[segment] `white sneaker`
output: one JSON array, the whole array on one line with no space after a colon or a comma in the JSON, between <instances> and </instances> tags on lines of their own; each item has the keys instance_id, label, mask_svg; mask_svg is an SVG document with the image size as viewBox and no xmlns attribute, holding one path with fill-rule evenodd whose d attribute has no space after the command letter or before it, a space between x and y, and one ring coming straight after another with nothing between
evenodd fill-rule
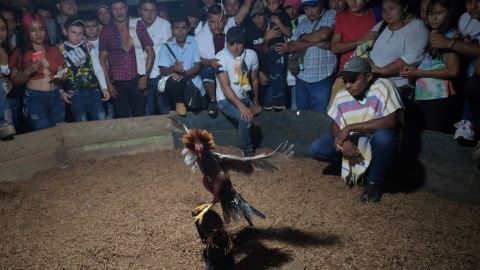
<instances>
[{"instance_id":1,"label":"white sneaker","mask_svg":"<svg viewBox=\"0 0 480 270\"><path fill-rule=\"evenodd\" d=\"M470 121L466 120L462 120L454 124L456 130L454 135L454 139L460 139L472 141L474 140L475 134L473 130L472 124Z\"/></svg>"}]
</instances>

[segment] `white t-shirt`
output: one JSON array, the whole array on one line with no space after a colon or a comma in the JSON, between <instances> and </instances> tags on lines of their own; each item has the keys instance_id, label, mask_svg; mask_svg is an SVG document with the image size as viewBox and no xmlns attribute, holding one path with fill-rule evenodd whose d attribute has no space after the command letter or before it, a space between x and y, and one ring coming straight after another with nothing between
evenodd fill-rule
<instances>
[{"instance_id":1,"label":"white t-shirt","mask_svg":"<svg viewBox=\"0 0 480 270\"><path fill-rule=\"evenodd\" d=\"M477 19L473 19L468 12L466 12L460 17L458 25L459 30L464 36L469 35L472 40L476 40L476 42L480 42L480 21ZM467 69L466 73L468 77L472 77L474 74L476 59L473 59L470 63Z\"/></svg>"},{"instance_id":2,"label":"white t-shirt","mask_svg":"<svg viewBox=\"0 0 480 270\"><path fill-rule=\"evenodd\" d=\"M475 39L478 43L480 40L480 21L477 19L473 19L468 12L466 12L460 17L458 25L459 30L465 37L465 35L469 35L471 39Z\"/></svg>"},{"instance_id":3,"label":"white t-shirt","mask_svg":"<svg viewBox=\"0 0 480 270\"><path fill-rule=\"evenodd\" d=\"M382 68L390 64L399 58L409 65L419 64L424 57L424 49L427 47L429 32L422 20L414 19L399 30L393 31L389 30L387 25L376 41L370 54L370 58L376 66ZM393 81L398 88L407 84L408 84L408 79L401 77L390 77L389 79ZM378 31L381 24L381 21L374 26L373 31Z\"/></svg>"},{"instance_id":4,"label":"white t-shirt","mask_svg":"<svg viewBox=\"0 0 480 270\"><path fill-rule=\"evenodd\" d=\"M228 48L224 48L224 49L217 53L215 57L219 62L222 66L221 70L228 73L229 81L230 79L230 85L236 95L239 99L243 99L248 97L247 92L251 90L251 83L249 82L249 78L244 78L246 77L235 73L235 61L237 61L237 66L242 63L242 59L245 64L247 72L246 76L249 76L250 72L258 70L259 67L258 58L255 52L250 49L246 49L242 55L235 57L229 52ZM226 99L220 85L218 78L216 78L216 97L218 101Z\"/></svg>"},{"instance_id":5,"label":"white t-shirt","mask_svg":"<svg viewBox=\"0 0 480 270\"><path fill-rule=\"evenodd\" d=\"M157 17L154 23L148 27L147 26L147 31L154 44L153 48L155 53L156 59L160 54L160 50L161 46L165 43L172 37L171 28L171 24L166 20L162 18ZM150 74L150 78L155 78L159 76L160 72L158 66L154 65ZM158 62L155 58L154 63Z\"/></svg>"}]
</instances>

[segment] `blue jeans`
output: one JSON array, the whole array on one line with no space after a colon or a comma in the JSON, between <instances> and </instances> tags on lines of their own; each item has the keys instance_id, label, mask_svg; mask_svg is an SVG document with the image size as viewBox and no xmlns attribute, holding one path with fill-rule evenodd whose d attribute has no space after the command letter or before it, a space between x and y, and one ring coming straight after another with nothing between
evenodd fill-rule
<instances>
[{"instance_id":1,"label":"blue jeans","mask_svg":"<svg viewBox=\"0 0 480 270\"><path fill-rule=\"evenodd\" d=\"M113 102L113 98L111 96L110 99L108 101L104 101L103 104L104 109L105 111L106 119L108 120L113 119L115 118L115 114Z\"/></svg>"},{"instance_id":2,"label":"blue jeans","mask_svg":"<svg viewBox=\"0 0 480 270\"><path fill-rule=\"evenodd\" d=\"M242 119L240 115L240 110L233 104L228 101L229 100L223 99L225 100L218 101L218 107L221 112L228 118L234 121L238 126L239 133L241 145L245 156L251 156L255 154L255 150L254 150L252 141L250 137L250 132L251 122L248 122ZM252 106L251 100L247 99L240 100L248 107Z\"/></svg>"},{"instance_id":3,"label":"blue jeans","mask_svg":"<svg viewBox=\"0 0 480 270\"><path fill-rule=\"evenodd\" d=\"M3 79L0 79L0 125L12 124L12 111L3 85L4 81Z\"/></svg>"},{"instance_id":4,"label":"blue jeans","mask_svg":"<svg viewBox=\"0 0 480 270\"><path fill-rule=\"evenodd\" d=\"M287 106L287 76L286 57L282 54L277 53L273 45L270 49L268 56L269 79L270 81L269 86L272 97L271 104L267 104L268 107L270 105L275 106Z\"/></svg>"},{"instance_id":5,"label":"blue jeans","mask_svg":"<svg viewBox=\"0 0 480 270\"><path fill-rule=\"evenodd\" d=\"M259 99L260 105L264 107L268 107L271 106L272 100L271 88L267 86L261 85L259 85Z\"/></svg>"},{"instance_id":6,"label":"blue jeans","mask_svg":"<svg viewBox=\"0 0 480 270\"><path fill-rule=\"evenodd\" d=\"M148 91L146 101L145 111L145 115L166 114L170 113L170 106L168 98L164 93L158 93L158 83L161 78L161 74L157 78L149 79L148 82Z\"/></svg>"},{"instance_id":7,"label":"blue jeans","mask_svg":"<svg viewBox=\"0 0 480 270\"><path fill-rule=\"evenodd\" d=\"M216 79L215 73L213 69L208 67L202 67L200 71L200 76L203 83L207 82L214 83L215 83Z\"/></svg>"},{"instance_id":8,"label":"blue jeans","mask_svg":"<svg viewBox=\"0 0 480 270\"><path fill-rule=\"evenodd\" d=\"M24 115L28 123L33 131L47 128L55 126L58 123L64 121L65 113L65 106L58 88L47 92L30 89L25 89L25 93L23 101Z\"/></svg>"},{"instance_id":9,"label":"blue jeans","mask_svg":"<svg viewBox=\"0 0 480 270\"><path fill-rule=\"evenodd\" d=\"M396 152L397 152L398 142L396 131L389 129L379 129L374 132L370 141L372 153L372 159L366 174L366 181L377 186L382 186L386 181L387 174L392 168ZM331 135L322 137L311 144L309 150L309 155L314 159L321 161L333 163L337 164L341 164L342 157L341 153L336 150L334 146L334 137Z\"/></svg>"},{"instance_id":10,"label":"blue jeans","mask_svg":"<svg viewBox=\"0 0 480 270\"><path fill-rule=\"evenodd\" d=\"M102 94L98 88L97 90L71 90L67 92L71 95L71 103L70 108L72 113L73 119L76 122L91 120L105 120L106 118L105 111L103 107Z\"/></svg>"},{"instance_id":11,"label":"blue jeans","mask_svg":"<svg viewBox=\"0 0 480 270\"><path fill-rule=\"evenodd\" d=\"M297 109L302 110L312 110L320 112L326 112L330 97L333 80L331 76L320 81L312 83L305 82L297 77L296 80L295 93L296 91L296 101Z\"/></svg>"}]
</instances>

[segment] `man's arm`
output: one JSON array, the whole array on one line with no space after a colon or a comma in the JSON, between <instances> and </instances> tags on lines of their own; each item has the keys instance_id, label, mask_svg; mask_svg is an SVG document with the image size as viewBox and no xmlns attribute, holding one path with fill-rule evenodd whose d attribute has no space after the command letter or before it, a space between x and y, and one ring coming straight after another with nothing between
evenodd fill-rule
<instances>
[{"instance_id":1,"label":"man's arm","mask_svg":"<svg viewBox=\"0 0 480 270\"><path fill-rule=\"evenodd\" d=\"M109 75L109 69L107 60L108 58L108 52L106 51L99 51L100 63L105 76L105 78L107 85L108 90L111 97L116 97L117 95L116 91L110 80Z\"/></svg>"},{"instance_id":2,"label":"man's arm","mask_svg":"<svg viewBox=\"0 0 480 270\"><path fill-rule=\"evenodd\" d=\"M333 33L333 29L327 26L324 26L313 32L305 35L300 38L301 41L312 43L317 43L331 40Z\"/></svg>"},{"instance_id":3,"label":"man's arm","mask_svg":"<svg viewBox=\"0 0 480 270\"><path fill-rule=\"evenodd\" d=\"M259 71L257 70L253 70L252 72L251 70L250 76L252 87L253 95L253 99L254 105L259 105L259 76L258 78Z\"/></svg>"},{"instance_id":4,"label":"man's arm","mask_svg":"<svg viewBox=\"0 0 480 270\"><path fill-rule=\"evenodd\" d=\"M240 8L237 14L234 18L237 25L241 25L248 14L252 5L253 0L244 0L243 4Z\"/></svg>"},{"instance_id":5,"label":"man's arm","mask_svg":"<svg viewBox=\"0 0 480 270\"><path fill-rule=\"evenodd\" d=\"M348 125L341 130L341 132L337 138L337 143L341 146L343 142L347 141L351 132L372 133L379 129L390 129L395 128L397 123L398 117L398 110L384 117L374 119L364 122Z\"/></svg>"},{"instance_id":6,"label":"man's arm","mask_svg":"<svg viewBox=\"0 0 480 270\"><path fill-rule=\"evenodd\" d=\"M154 50L152 46L148 46L144 48L144 49L147 55L146 64L146 69L147 77L148 77L152 70L154 61L155 59L155 54Z\"/></svg>"},{"instance_id":7,"label":"man's arm","mask_svg":"<svg viewBox=\"0 0 480 270\"><path fill-rule=\"evenodd\" d=\"M437 33L435 34L431 34L429 40L430 43L433 48L444 49L451 49L462 54L466 55L470 57L480 57L480 44L476 43L472 43L461 40L457 40L453 41L452 39L446 37L441 34Z\"/></svg>"},{"instance_id":8,"label":"man's arm","mask_svg":"<svg viewBox=\"0 0 480 270\"><path fill-rule=\"evenodd\" d=\"M246 107L240 99L238 99L230 85L229 77L227 72L221 72L216 74L217 77L220 83L221 89L224 95L227 99L229 101L233 104L239 109L242 120L249 121L253 118L253 113L250 108Z\"/></svg>"},{"instance_id":9,"label":"man's arm","mask_svg":"<svg viewBox=\"0 0 480 270\"><path fill-rule=\"evenodd\" d=\"M187 78L191 78L195 76L200 72L201 68L201 63L195 63L191 68L186 71L185 72L185 77Z\"/></svg>"}]
</instances>

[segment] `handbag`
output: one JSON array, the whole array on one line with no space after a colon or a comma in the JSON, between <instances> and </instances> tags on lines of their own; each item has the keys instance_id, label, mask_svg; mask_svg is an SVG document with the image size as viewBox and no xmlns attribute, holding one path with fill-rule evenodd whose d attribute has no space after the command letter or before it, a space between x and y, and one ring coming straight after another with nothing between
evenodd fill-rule
<instances>
[{"instance_id":1,"label":"handbag","mask_svg":"<svg viewBox=\"0 0 480 270\"><path fill-rule=\"evenodd\" d=\"M297 76L304 68L303 64L304 60L304 57L306 53L308 48L306 48L299 51L293 52L289 57L287 63L287 69L289 70L292 75ZM317 28L325 12L323 12L319 18L317 20L314 25L312 29L312 33Z\"/></svg>"},{"instance_id":2,"label":"handbag","mask_svg":"<svg viewBox=\"0 0 480 270\"><path fill-rule=\"evenodd\" d=\"M189 80L186 80L183 86L184 94L184 101L187 106L191 109L195 111L202 110L203 108L203 99L200 90L196 87L191 79L187 79ZM165 88L171 88L167 86L170 85L177 85L173 87L177 89L179 85L178 82L174 82L170 75L168 76L165 83ZM165 45L168 50L175 60L178 61L178 60L168 44L166 42Z\"/></svg>"}]
</instances>

